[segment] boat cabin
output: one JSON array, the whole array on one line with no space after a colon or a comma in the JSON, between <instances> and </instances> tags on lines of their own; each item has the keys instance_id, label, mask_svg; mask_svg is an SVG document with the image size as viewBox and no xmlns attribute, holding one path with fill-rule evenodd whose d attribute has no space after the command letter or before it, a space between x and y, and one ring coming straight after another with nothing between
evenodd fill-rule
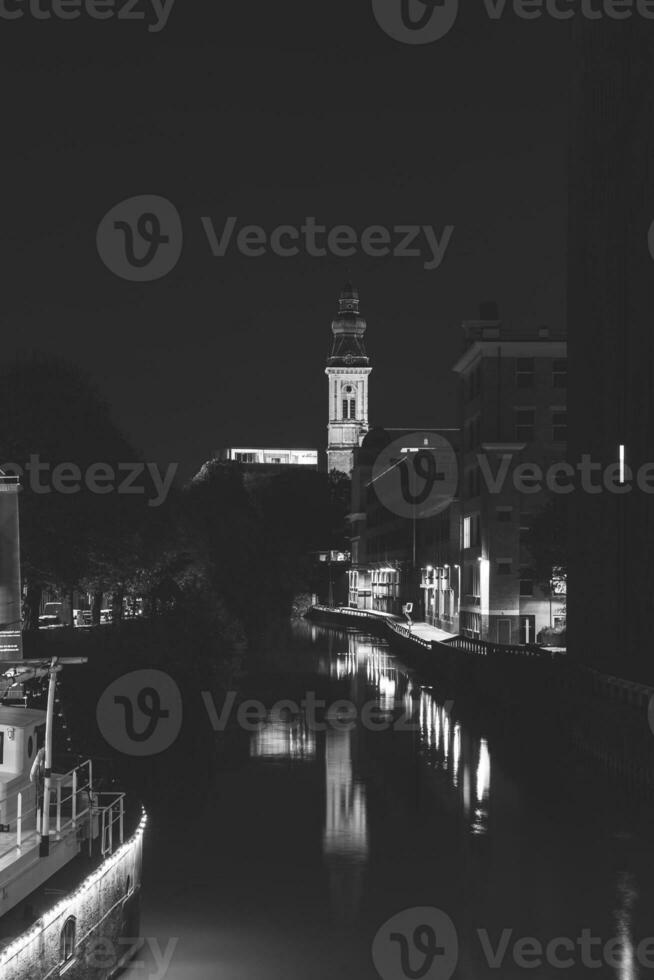
<instances>
[{"instance_id":1,"label":"boat cabin","mask_svg":"<svg viewBox=\"0 0 654 980\"><path fill-rule=\"evenodd\" d=\"M27 791L31 785L30 774L39 749L45 744L46 711L17 707L0 707L0 826L0 830L8 829L17 820L17 794Z\"/></svg>"}]
</instances>

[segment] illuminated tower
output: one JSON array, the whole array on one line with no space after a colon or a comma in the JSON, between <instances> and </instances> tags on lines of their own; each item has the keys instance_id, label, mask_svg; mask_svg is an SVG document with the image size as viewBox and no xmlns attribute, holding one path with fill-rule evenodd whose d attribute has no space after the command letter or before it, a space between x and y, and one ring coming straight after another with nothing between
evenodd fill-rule
<instances>
[{"instance_id":1,"label":"illuminated tower","mask_svg":"<svg viewBox=\"0 0 654 980\"><path fill-rule=\"evenodd\" d=\"M350 475L353 467L353 452L360 444L368 429L368 377L371 371L364 341L366 322L360 315L358 290L347 282L340 295L338 316L332 321L333 342L326 369L329 385L328 460L328 471L335 470Z\"/></svg>"}]
</instances>

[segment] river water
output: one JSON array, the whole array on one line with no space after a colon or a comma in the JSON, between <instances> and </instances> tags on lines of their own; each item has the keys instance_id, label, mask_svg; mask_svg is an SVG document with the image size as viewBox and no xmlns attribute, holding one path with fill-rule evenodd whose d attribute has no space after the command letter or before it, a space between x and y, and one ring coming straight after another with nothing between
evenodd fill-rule
<instances>
[{"instance_id":1,"label":"river water","mask_svg":"<svg viewBox=\"0 0 654 980\"><path fill-rule=\"evenodd\" d=\"M503 753L482 730L471 732L457 720L456 703L447 703L393 655L385 642L362 634L300 624L280 646L253 655L241 694L259 698L270 708L281 697L297 702L310 692L330 703L343 698L355 707L337 724L322 725L289 710L271 712L257 729L227 740L214 733L207 715L207 740L224 739L220 764L196 801L184 794L174 832L161 814L153 813L145 851L142 930L144 949L126 975L132 980L308 980L425 977L429 980L568 976L631 979L654 974L654 907L654 831L650 807L638 806L579 759L562 766L531 760L528 748L504 766ZM196 711L206 710L200 695Z\"/></svg>"}]
</instances>

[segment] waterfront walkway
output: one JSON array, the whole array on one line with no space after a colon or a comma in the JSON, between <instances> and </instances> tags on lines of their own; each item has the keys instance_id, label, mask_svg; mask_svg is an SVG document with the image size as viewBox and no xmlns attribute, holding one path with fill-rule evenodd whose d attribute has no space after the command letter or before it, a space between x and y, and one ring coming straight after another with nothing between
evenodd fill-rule
<instances>
[{"instance_id":1,"label":"waterfront walkway","mask_svg":"<svg viewBox=\"0 0 654 980\"><path fill-rule=\"evenodd\" d=\"M337 614L356 619L375 619L385 621L390 621L407 628L405 617L374 610L361 610L350 607L332 607L316 605L311 608L316 612L324 612L330 614ZM428 642L433 641L446 642L455 638L458 634L448 632L424 622L413 622L411 628L411 635Z\"/></svg>"},{"instance_id":2,"label":"waterfront walkway","mask_svg":"<svg viewBox=\"0 0 654 980\"><path fill-rule=\"evenodd\" d=\"M410 630L411 634L418 637L423 640L432 641L446 642L455 638L458 634L445 631L427 623L421 622L414 622Z\"/></svg>"}]
</instances>

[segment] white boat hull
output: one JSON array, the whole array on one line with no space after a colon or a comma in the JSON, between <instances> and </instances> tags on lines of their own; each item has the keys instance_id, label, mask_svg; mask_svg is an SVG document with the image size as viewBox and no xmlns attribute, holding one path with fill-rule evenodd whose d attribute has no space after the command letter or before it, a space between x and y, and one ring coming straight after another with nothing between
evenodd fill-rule
<instances>
[{"instance_id":1,"label":"white boat hull","mask_svg":"<svg viewBox=\"0 0 654 980\"><path fill-rule=\"evenodd\" d=\"M144 816L135 834L108 857L71 892L58 900L35 922L0 951L0 980L46 980L65 976L69 980L105 980L116 975L130 955L139 945L139 907L142 859L142 846L145 821Z\"/></svg>"}]
</instances>

